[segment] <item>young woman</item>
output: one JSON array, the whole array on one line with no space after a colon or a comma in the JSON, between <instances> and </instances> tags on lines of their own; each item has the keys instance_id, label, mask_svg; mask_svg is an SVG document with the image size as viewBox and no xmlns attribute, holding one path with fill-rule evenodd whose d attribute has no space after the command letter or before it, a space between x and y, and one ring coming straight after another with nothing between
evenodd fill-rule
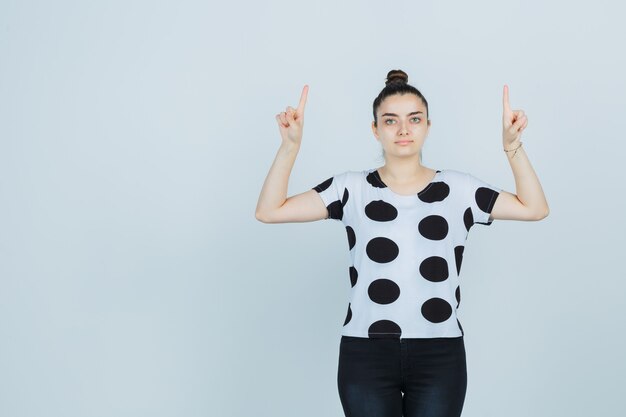
<instances>
[{"instance_id":1,"label":"young woman","mask_svg":"<svg viewBox=\"0 0 626 417\"><path fill-rule=\"evenodd\" d=\"M470 229L475 224L489 225L496 219L535 221L545 218L549 211L541 185L522 147L521 135L528 122L523 110L511 110L506 84L503 93L503 147L515 177L517 194L513 194L491 185L468 173L450 169L434 169L421 165L421 150L431 127L427 101L417 89L407 83L408 77L401 69L388 72L386 85L374 101L372 131L384 150L385 166L359 171L347 171L333 176L308 191L287 198L288 179L301 143L305 105L309 87L305 85L297 108L288 107L276 117L283 142L263 185L256 210L256 218L265 223L301 222L328 219L340 221L345 225L352 264L347 270L351 285L351 295L341 337L337 381L341 401L346 417L452 417L461 415L467 382L464 333L456 314L460 301L459 277L465 243Z\"/></svg>"}]
</instances>

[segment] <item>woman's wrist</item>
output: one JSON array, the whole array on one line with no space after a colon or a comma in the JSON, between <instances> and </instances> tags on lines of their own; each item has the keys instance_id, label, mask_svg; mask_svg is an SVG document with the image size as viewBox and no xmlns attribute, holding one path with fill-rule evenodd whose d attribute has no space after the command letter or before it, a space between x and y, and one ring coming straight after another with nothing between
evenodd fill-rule
<instances>
[{"instance_id":1,"label":"woman's wrist","mask_svg":"<svg viewBox=\"0 0 626 417\"><path fill-rule=\"evenodd\" d=\"M519 149L521 148L522 144L521 139L520 141L519 139L512 142L505 146L504 147L504 151L507 155L509 157L513 158Z\"/></svg>"},{"instance_id":2,"label":"woman's wrist","mask_svg":"<svg viewBox=\"0 0 626 417\"><path fill-rule=\"evenodd\" d=\"M283 141L281 144L280 148L288 152L298 152L300 148L300 144L298 143L287 141Z\"/></svg>"}]
</instances>

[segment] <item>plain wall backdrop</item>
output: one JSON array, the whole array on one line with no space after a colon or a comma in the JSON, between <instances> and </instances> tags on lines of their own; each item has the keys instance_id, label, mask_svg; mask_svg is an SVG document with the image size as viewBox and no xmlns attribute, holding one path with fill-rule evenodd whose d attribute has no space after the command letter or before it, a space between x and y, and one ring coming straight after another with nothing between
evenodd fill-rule
<instances>
[{"instance_id":1,"label":"plain wall backdrop","mask_svg":"<svg viewBox=\"0 0 626 417\"><path fill-rule=\"evenodd\" d=\"M469 374L463 417L622 416L626 368L624 252L625 80L623 5L614 1L457 1L233 2L169 1L1 1L0 6L0 416L15 417L151 416L298 417L343 416L336 383L340 333L349 301L348 254L344 228L339 221L263 225L254 218L257 197L281 141L274 115L297 103L303 86L309 84L302 146L290 178L289 195L304 192L337 172L382 166L381 149L371 132L372 104L391 69L403 69L428 100L432 127L422 153L426 167L462 170L515 194L514 178L502 146L502 87L509 84L512 109L524 109L530 121L521 138L548 200L551 214L541 222L501 221L471 229L464 258L459 316L464 328Z\"/></svg>"}]
</instances>

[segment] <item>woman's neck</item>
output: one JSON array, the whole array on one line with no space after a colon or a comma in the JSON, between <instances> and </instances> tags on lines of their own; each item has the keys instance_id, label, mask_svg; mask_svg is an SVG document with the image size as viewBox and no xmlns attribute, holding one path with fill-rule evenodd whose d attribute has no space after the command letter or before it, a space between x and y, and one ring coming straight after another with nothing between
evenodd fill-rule
<instances>
[{"instance_id":1,"label":"woman's neck","mask_svg":"<svg viewBox=\"0 0 626 417\"><path fill-rule=\"evenodd\" d=\"M395 162L391 163L387 161L384 166L378 169L379 173L381 174L390 181L397 184L410 183L423 178L432 176L433 170L420 164L419 162L411 161Z\"/></svg>"}]
</instances>

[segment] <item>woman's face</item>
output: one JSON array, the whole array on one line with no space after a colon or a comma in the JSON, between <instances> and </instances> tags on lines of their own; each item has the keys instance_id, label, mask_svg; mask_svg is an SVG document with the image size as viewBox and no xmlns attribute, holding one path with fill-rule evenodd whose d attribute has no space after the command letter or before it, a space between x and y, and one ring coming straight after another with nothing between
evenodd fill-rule
<instances>
[{"instance_id":1,"label":"woman's face","mask_svg":"<svg viewBox=\"0 0 626 417\"><path fill-rule=\"evenodd\" d=\"M381 144L387 156L414 156L418 157L429 131L430 123L427 119L426 108L421 99L413 94L395 94L384 99L377 111L377 128L372 121L372 129L376 138Z\"/></svg>"}]
</instances>

